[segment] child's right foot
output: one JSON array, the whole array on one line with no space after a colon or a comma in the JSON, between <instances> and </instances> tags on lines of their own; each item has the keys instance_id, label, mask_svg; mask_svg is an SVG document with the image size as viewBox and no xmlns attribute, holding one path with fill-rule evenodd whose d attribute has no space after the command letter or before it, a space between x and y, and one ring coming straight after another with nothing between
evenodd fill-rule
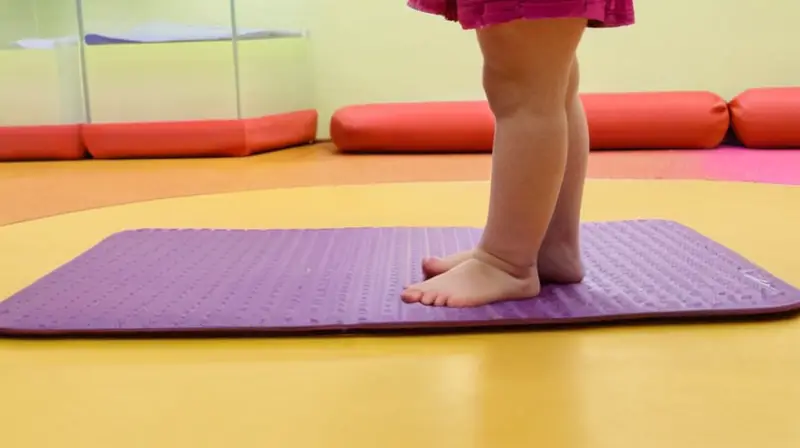
<instances>
[{"instance_id":1,"label":"child's right foot","mask_svg":"<svg viewBox=\"0 0 800 448\"><path fill-rule=\"evenodd\" d=\"M402 300L407 303L419 303L430 306L462 308L482 306L501 301L529 298L537 296L541 290L538 277L528 269L516 267L485 253L476 250L469 259L465 260L446 272L416 284L407 286L401 294Z\"/></svg>"},{"instance_id":2,"label":"child's right foot","mask_svg":"<svg viewBox=\"0 0 800 448\"><path fill-rule=\"evenodd\" d=\"M580 257L579 250L570 245L558 244L552 244L541 249L538 261L538 276L542 283L562 284L580 283L584 277L584 269ZM434 277L450 270L472 257L473 251L469 250L453 254L442 258L434 257L424 259L422 263L422 269L426 278Z\"/></svg>"}]
</instances>

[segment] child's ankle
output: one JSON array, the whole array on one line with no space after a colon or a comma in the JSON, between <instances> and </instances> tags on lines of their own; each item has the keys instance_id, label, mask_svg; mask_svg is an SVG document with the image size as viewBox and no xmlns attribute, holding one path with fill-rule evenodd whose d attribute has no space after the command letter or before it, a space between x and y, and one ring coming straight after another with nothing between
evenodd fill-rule
<instances>
[{"instance_id":1,"label":"child's ankle","mask_svg":"<svg viewBox=\"0 0 800 448\"><path fill-rule=\"evenodd\" d=\"M506 259L491 252L480 246L474 250L473 256L476 260L494 267L507 273L515 278L524 279L531 277L536 268L535 264L521 265L515 264L510 262Z\"/></svg>"}]
</instances>

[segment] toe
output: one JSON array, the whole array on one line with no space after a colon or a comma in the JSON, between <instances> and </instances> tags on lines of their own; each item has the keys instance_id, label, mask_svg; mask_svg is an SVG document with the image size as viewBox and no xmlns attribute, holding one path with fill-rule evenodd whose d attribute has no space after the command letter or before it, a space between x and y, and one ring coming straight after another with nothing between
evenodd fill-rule
<instances>
[{"instance_id":1,"label":"toe","mask_svg":"<svg viewBox=\"0 0 800 448\"><path fill-rule=\"evenodd\" d=\"M422 298L423 292L419 290L411 288L406 288L401 294L401 299L406 303L418 303Z\"/></svg>"},{"instance_id":2,"label":"toe","mask_svg":"<svg viewBox=\"0 0 800 448\"><path fill-rule=\"evenodd\" d=\"M445 293L439 293L436 298L433 305L439 307L443 307L448 305L448 303L449 295Z\"/></svg>"},{"instance_id":3,"label":"toe","mask_svg":"<svg viewBox=\"0 0 800 448\"><path fill-rule=\"evenodd\" d=\"M421 299L420 298L420 303L429 306L433 305L436 300L438 293L435 291L428 291L424 292Z\"/></svg>"}]
</instances>

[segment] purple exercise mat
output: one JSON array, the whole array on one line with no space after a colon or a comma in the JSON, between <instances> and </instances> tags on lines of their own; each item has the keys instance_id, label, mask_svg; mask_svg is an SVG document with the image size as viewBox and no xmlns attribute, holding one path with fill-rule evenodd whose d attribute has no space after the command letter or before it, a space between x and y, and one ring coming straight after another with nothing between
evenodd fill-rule
<instances>
[{"instance_id":1,"label":"purple exercise mat","mask_svg":"<svg viewBox=\"0 0 800 448\"><path fill-rule=\"evenodd\" d=\"M481 231L469 228L357 228L310 230L134 230L116 234L0 304L0 332L19 335L219 331L300 332L320 330L537 325L673 317L779 314L800 309L800 291L689 228L670 221L644 220L583 224L583 248L588 277L582 284L546 287L537 299L501 303L474 309L447 309L403 304L398 297L404 284L420 280L420 258L426 255L438 255L473 247Z\"/></svg>"}]
</instances>

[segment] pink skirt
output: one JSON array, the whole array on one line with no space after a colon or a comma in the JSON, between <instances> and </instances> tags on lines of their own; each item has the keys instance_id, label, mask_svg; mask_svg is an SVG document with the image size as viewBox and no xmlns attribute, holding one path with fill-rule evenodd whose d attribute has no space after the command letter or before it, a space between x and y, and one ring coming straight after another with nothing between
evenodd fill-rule
<instances>
[{"instance_id":1,"label":"pink skirt","mask_svg":"<svg viewBox=\"0 0 800 448\"><path fill-rule=\"evenodd\" d=\"M630 25L634 23L634 13L633 0L409 0L409 6L420 11L442 16L449 20L459 22L464 29L472 29L504 23L519 19L574 18L587 18L591 27L616 27Z\"/></svg>"}]
</instances>

